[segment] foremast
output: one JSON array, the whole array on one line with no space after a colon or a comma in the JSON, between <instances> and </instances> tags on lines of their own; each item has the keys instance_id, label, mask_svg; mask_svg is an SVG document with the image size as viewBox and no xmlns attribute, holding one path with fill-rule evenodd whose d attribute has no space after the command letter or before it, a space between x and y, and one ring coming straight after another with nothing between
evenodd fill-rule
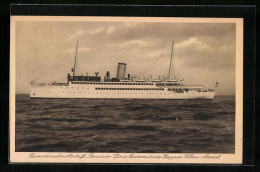
<instances>
[{"instance_id":1,"label":"foremast","mask_svg":"<svg viewBox=\"0 0 260 172\"><path fill-rule=\"evenodd\" d=\"M173 53L174 41L172 41L172 46L171 55L169 68L168 77L167 77L169 80L172 79L171 76L172 78L172 68L173 64L172 66L173 60ZM173 75L173 79L175 79L175 71L173 71Z\"/></svg>"},{"instance_id":2,"label":"foremast","mask_svg":"<svg viewBox=\"0 0 260 172\"><path fill-rule=\"evenodd\" d=\"M76 49L74 63L74 67L72 69L73 74L73 78L74 78L76 70L76 66L77 56L78 42L77 40L77 42Z\"/></svg>"}]
</instances>

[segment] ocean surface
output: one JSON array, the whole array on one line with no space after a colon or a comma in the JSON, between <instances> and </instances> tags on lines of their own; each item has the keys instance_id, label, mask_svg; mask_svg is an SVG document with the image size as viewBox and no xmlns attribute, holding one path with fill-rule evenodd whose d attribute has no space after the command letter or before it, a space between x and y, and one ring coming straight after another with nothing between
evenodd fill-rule
<instances>
[{"instance_id":1,"label":"ocean surface","mask_svg":"<svg viewBox=\"0 0 260 172\"><path fill-rule=\"evenodd\" d=\"M150 153L234 153L235 145L235 96L217 96L212 100L119 100L91 99L30 99L29 95L16 95L15 148L17 152L93 152Z\"/></svg>"}]
</instances>

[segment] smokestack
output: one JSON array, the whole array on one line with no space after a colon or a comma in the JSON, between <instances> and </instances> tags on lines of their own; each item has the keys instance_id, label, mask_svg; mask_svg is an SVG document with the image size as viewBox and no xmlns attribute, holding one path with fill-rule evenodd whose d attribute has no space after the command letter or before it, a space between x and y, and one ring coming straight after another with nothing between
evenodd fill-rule
<instances>
[{"instance_id":1,"label":"smokestack","mask_svg":"<svg viewBox=\"0 0 260 172\"><path fill-rule=\"evenodd\" d=\"M123 79L121 80L125 79L126 65L125 63L118 63L117 74L117 79Z\"/></svg>"}]
</instances>

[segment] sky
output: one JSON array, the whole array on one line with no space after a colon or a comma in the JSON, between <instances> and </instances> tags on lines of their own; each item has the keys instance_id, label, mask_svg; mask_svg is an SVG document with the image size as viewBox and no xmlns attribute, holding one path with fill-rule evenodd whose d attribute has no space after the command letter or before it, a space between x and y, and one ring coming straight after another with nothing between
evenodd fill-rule
<instances>
[{"instance_id":1,"label":"sky","mask_svg":"<svg viewBox=\"0 0 260 172\"><path fill-rule=\"evenodd\" d=\"M78 40L77 74L94 75L97 71L102 78L105 76L106 71L110 71L112 77L116 77L117 63L126 63L126 73L142 77L152 75L154 79L163 76L167 76L170 62L172 43L174 40L173 57L173 66L175 73L176 79L184 79L184 84L200 84L205 86L205 88L214 88L216 81L220 84L215 94L222 95L234 95L235 91L236 27L235 23L178 23L170 22L166 23L154 22L132 22L78 21L16 21L15 26L15 44L16 76L16 94L29 94L30 82L66 82L67 73L70 73L73 66L75 53L75 48Z\"/></svg>"}]
</instances>

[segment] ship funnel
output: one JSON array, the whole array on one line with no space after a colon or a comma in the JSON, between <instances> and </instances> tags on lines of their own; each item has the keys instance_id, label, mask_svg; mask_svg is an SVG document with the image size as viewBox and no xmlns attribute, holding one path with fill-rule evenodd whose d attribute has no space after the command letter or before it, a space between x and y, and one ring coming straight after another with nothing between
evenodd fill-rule
<instances>
[{"instance_id":1,"label":"ship funnel","mask_svg":"<svg viewBox=\"0 0 260 172\"><path fill-rule=\"evenodd\" d=\"M123 79L121 80L125 79L126 65L125 63L118 63L117 74L117 79Z\"/></svg>"}]
</instances>

